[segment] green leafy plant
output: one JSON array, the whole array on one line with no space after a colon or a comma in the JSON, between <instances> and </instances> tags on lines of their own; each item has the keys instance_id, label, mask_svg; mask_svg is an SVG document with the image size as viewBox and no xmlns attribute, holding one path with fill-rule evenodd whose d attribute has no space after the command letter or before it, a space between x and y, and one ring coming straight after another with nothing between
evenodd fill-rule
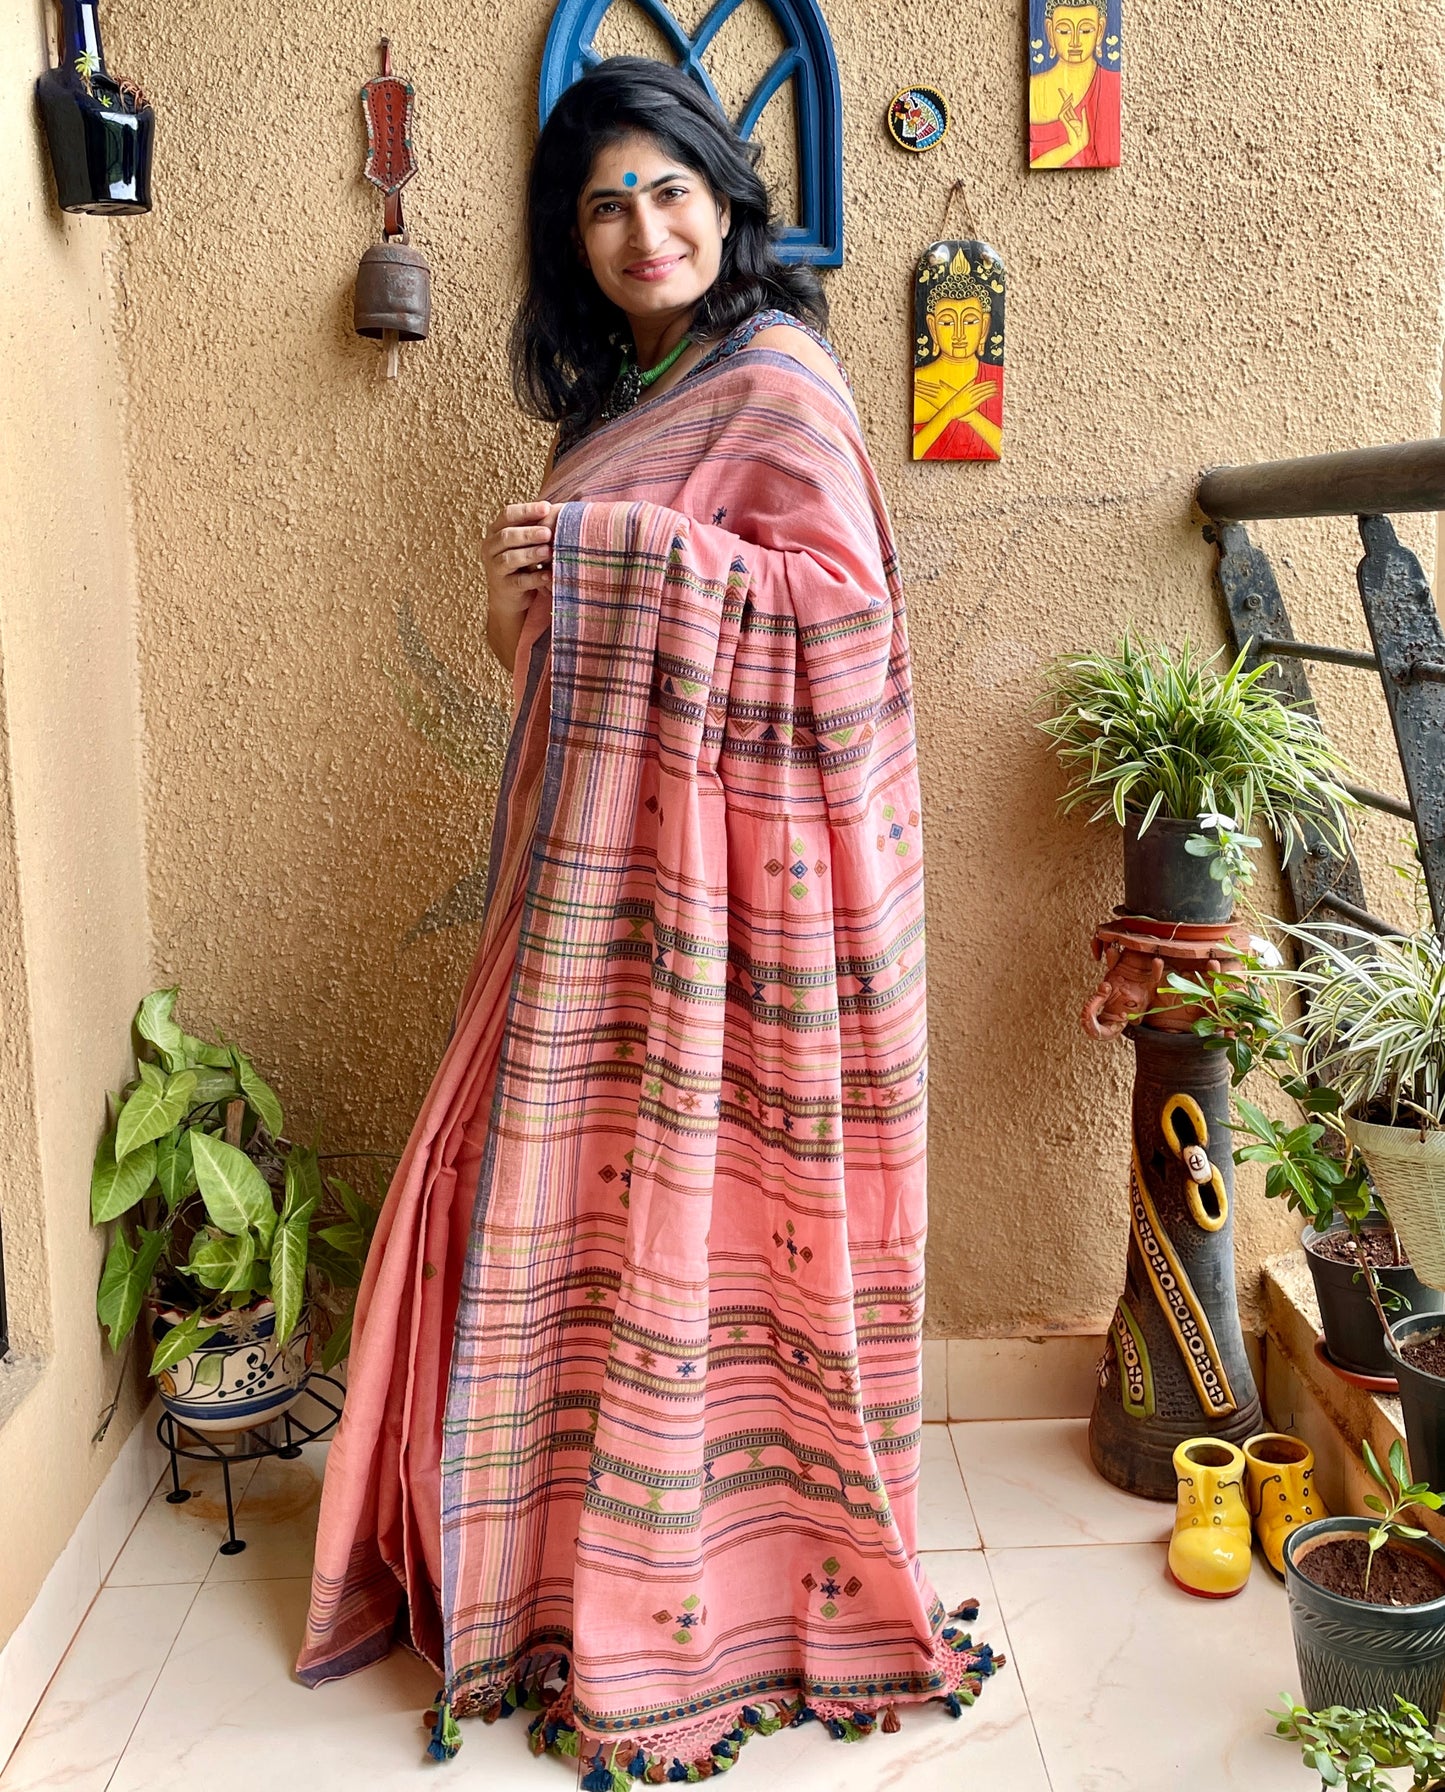
<instances>
[{"instance_id":1,"label":"green leafy plant","mask_svg":"<svg viewBox=\"0 0 1445 1792\"><path fill-rule=\"evenodd\" d=\"M136 1013L137 1073L111 1101L112 1122L96 1147L90 1190L92 1223L115 1226L97 1294L97 1312L115 1352L129 1339L147 1299L183 1314L156 1346L148 1371L157 1376L214 1336L229 1316L270 1298L276 1310L275 1339L285 1343L306 1307L326 1313L330 1327L321 1365L329 1369L345 1355L350 1335L350 1311L380 1207L338 1175L323 1175L317 1144L296 1144L284 1138L282 1104L236 1044L187 1033L175 1019L177 986L151 991Z\"/></svg>"},{"instance_id":2,"label":"green leafy plant","mask_svg":"<svg viewBox=\"0 0 1445 1792\"><path fill-rule=\"evenodd\" d=\"M1234 817L1206 811L1198 817L1200 832L1185 839L1185 850L1189 855L1208 859L1209 876L1220 884L1224 894L1232 897L1249 887L1253 880L1254 870L1251 852L1262 847L1261 839L1242 830Z\"/></svg>"},{"instance_id":3,"label":"green leafy plant","mask_svg":"<svg viewBox=\"0 0 1445 1792\"><path fill-rule=\"evenodd\" d=\"M1419 1708L1397 1693L1393 1712L1380 1707L1363 1709L1332 1707L1315 1713L1285 1696L1282 1707L1274 1713L1277 1736L1300 1745L1304 1765L1319 1775L1322 1787L1343 1792L1396 1792L1396 1782L1386 1770L1407 1767L1413 1770L1412 1792L1432 1792L1445 1774L1445 1746Z\"/></svg>"},{"instance_id":4,"label":"green leafy plant","mask_svg":"<svg viewBox=\"0 0 1445 1792\"><path fill-rule=\"evenodd\" d=\"M1365 1596L1368 1597L1370 1575L1378 1552L1390 1541L1423 1538L1427 1532L1400 1522L1400 1514L1414 1504L1436 1511L1445 1506L1445 1496L1432 1491L1426 1482L1408 1483L1404 1447L1397 1437L1388 1451L1388 1470L1382 1468L1368 1439L1362 1439L1361 1454L1367 1472L1380 1490L1380 1495L1366 1495L1363 1502L1369 1510L1380 1514L1380 1522L1368 1532L1368 1555L1365 1578Z\"/></svg>"},{"instance_id":5,"label":"green leafy plant","mask_svg":"<svg viewBox=\"0 0 1445 1792\"><path fill-rule=\"evenodd\" d=\"M1358 1263L1356 1278L1364 1281L1383 1330L1388 1330L1387 1310L1405 1306L1404 1297L1380 1285L1368 1258L1362 1229L1373 1213L1389 1219L1343 1123L1345 1096L1309 1064L1304 1020L1286 1015L1296 990L1296 976L1266 934L1271 924L1287 934L1293 930L1255 916L1265 935L1253 935L1239 957L1239 968L1194 974L1170 973L1165 985L1174 1000L1186 999L1198 1009L1191 1030L1209 1045L1223 1051L1230 1064L1236 1119L1230 1127L1241 1142L1233 1152L1235 1164L1253 1163L1264 1168L1266 1196L1284 1201L1322 1234L1341 1223L1350 1235ZM1239 1093L1239 1086L1256 1069L1263 1070L1298 1111L1295 1123L1277 1120ZM1396 1261L1401 1262L1399 1242L1390 1228Z\"/></svg>"},{"instance_id":6,"label":"green leafy plant","mask_svg":"<svg viewBox=\"0 0 1445 1792\"><path fill-rule=\"evenodd\" d=\"M1176 650L1160 642L1140 642L1127 633L1115 649L1066 655L1051 667L1045 693L1053 713L1039 724L1069 776L1062 809L1090 808L1089 821L1111 816L1122 826L1130 813L1142 816L1141 833L1157 815L1181 819L1222 815L1242 835L1253 821L1266 822L1284 849L1303 841L1302 818L1309 817L1334 841L1344 839L1346 811L1356 804L1340 782L1348 771L1310 710L1281 696L1269 683L1270 662L1246 672L1242 654L1222 671L1215 669L1220 653L1200 659L1188 643Z\"/></svg>"}]
</instances>

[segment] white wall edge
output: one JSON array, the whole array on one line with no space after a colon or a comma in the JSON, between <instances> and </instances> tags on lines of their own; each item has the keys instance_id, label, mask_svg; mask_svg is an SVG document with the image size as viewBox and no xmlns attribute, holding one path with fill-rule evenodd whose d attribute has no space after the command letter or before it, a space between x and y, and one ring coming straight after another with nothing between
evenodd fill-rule
<instances>
[{"instance_id":1,"label":"white wall edge","mask_svg":"<svg viewBox=\"0 0 1445 1792\"><path fill-rule=\"evenodd\" d=\"M7 1764L54 1674L166 1466L167 1456L155 1434L161 1406L155 1399L136 1423L32 1604L0 1652L0 1772Z\"/></svg>"}]
</instances>

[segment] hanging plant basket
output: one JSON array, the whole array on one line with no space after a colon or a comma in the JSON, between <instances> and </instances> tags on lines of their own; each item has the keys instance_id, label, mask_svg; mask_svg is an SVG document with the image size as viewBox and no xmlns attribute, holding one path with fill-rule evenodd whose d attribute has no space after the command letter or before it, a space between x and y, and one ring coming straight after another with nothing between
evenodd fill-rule
<instances>
[{"instance_id":1,"label":"hanging plant basket","mask_svg":"<svg viewBox=\"0 0 1445 1792\"><path fill-rule=\"evenodd\" d=\"M1413 1270L1424 1284L1445 1290L1445 1131L1383 1125L1347 1117L1344 1123L1350 1138L1363 1155L1382 1202L1388 1212Z\"/></svg>"}]
</instances>

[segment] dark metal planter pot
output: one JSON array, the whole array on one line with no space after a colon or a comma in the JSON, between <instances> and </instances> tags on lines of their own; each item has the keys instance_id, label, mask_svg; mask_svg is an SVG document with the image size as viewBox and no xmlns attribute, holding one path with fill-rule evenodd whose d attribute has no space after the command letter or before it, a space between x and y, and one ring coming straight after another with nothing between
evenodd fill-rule
<instances>
[{"instance_id":1,"label":"dark metal planter pot","mask_svg":"<svg viewBox=\"0 0 1445 1792\"><path fill-rule=\"evenodd\" d=\"M1306 1579L1296 1564L1315 1542L1347 1534L1366 1535L1374 1521L1368 1518L1345 1516L1314 1520L1293 1531L1284 1544L1287 1596L1304 1703L1314 1712L1331 1706L1391 1708L1397 1692L1429 1715L1438 1712L1445 1689L1445 1596L1420 1606L1399 1607L1345 1599ZM1429 1538L1397 1545L1420 1555L1445 1576L1445 1548Z\"/></svg>"},{"instance_id":2,"label":"dark metal planter pot","mask_svg":"<svg viewBox=\"0 0 1445 1792\"><path fill-rule=\"evenodd\" d=\"M1306 1225L1301 1241L1314 1283L1328 1355L1337 1367L1356 1374L1389 1377L1396 1374L1396 1360L1389 1352L1376 1311L1362 1277L1357 1281L1358 1262L1337 1263L1317 1256L1306 1247L1322 1234ZM1424 1285L1409 1266L1376 1268L1379 1284L1402 1295L1409 1305L1401 1311L1408 1316L1445 1313L1445 1292ZM1367 1222L1366 1230L1384 1230L1384 1222Z\"/></svg>"},{"instance_id":3,"label":"dark metal planter pot","mask_svg":"<svg viewBox=\"0 0 1445 1792\"><path fill-rule=\"evenodd\" d=\"M1406 1431L1411 1480L1428 1482L1432 1489L1445 1490L1445 1380L1410 1363L1397 1348L1391 1350L1391 1363L1398 1380ZM1391 1345L1398 1346L1415 1338L1445 1332L1445 1315L1426 1312L1391 1322Z\"/></svg>"},{"instance_id":4,"label":"dark metal planter pot","mask_svg":"<svg viewBox=\"0 0 1445 1792\"><path fill-rule=\"evenodd\" d=\"M1198 822L1156 816L1142 836L1138 833L1141 817L1129 814L1123 832L1125 893L1124 910L1128 914L1148 915L1183 923L1221 923L1230 920L1234 900L1209 873L1209 859L1188 854L1184 842L1201 831Z\"/></svg>"}]
</instances>

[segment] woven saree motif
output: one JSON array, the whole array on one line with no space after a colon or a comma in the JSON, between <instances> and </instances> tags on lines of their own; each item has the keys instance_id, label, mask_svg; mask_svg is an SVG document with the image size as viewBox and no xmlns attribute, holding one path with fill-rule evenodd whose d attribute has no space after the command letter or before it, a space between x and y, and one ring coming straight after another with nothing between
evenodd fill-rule
<instances>
[{"instance_id":1,"label":"woven saree motif","mask_svg":"<svg viewBox=\"0 0 1445 1792\"><path fill-rule=\"evenodd\" d=\"M433 1608L445 1673L432 1752L454 1752L457 1715L533 1707L532 1746L583 1755L598 1787L719 1771L747 1736L814 1715L845 1736L897 1725L892 1706L937 1696L956 1712L994 1665L945 1615L914 1550L920 1435L927 1089L923 853L906 621L887 517L849 405L790 357L756 349L728 360L600 430L562 458L545 494L556 503L552 603L533 605L518 649L514 732L493 840L484 935L448 1050L487 1058L485 1090L439 1071L450 1131L420 1121L397 1183L425 1183L426 1133L472 1141L437 1280L454 1304L444 1394L435 1490L415 1489L409 1507L440 1528L440 1575L426 1572L403 1513L373 1550L364 1532L320 1550L304 1676L326 1678L328 1653L364 1652L371 1595L348 1597L347 1582L379 1556L408 1595L412 1640L425 1649Z\"/></svg>"}]
</instances>

